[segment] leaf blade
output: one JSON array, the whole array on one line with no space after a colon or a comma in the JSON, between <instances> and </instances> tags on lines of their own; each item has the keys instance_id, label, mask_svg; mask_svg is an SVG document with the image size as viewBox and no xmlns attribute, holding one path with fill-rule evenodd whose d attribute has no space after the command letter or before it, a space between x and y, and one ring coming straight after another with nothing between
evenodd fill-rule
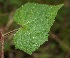
<instances>
[{"instance_id":1,"label":"leaf blade","mask_svg":"<svg viewBox=\"0 0 70 58\"><path fill-rule=\"evenodd\" d=\"M23 28L20 28L16 33L14 36L14 39L13 40L16 48L24 51L25 52L29 53L27 54L32 54L32 52L33 52L41 46L39 45L41 45L46 41L48 41L48 34L52 25L53 25L53 23L58 11L63 5L63 4L55 6L49 5L51 6L44 4L30 3L28 3L18 9L15 13L14 16L14 21L21 25L22 25ZM25 29L24 27L25 25Z\"/></svg>"}]
</instances>

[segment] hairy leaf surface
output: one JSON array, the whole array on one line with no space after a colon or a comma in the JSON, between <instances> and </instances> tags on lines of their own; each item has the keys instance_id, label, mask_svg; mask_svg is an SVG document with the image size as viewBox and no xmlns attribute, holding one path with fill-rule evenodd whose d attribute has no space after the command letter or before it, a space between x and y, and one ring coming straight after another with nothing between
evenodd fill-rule
<instances>
[{"instance_id":1,"label":"hairy leaf surface","mask_svg":"<svg viewBox=\"0 0 70 58\"><path fill-rule=\"evenodd\" d=\"M14 15L14 21L23 27L21 28L15 33L14 37L13 41L14 39L14 43L17 50L18 49L23 50L23 51L29 53L27 54L32 54L32 52L33 52L41 46L39 45L41 45L46 41L48 41L48 34L52 25L53 25L53 23L58 11L63 5L63 4L55 6L56 5L51 6L53 5L40 4L36 3L26 3L25 5L21 5L23 6L16 10L16 11Z\"/></svg>"}]
</instances>

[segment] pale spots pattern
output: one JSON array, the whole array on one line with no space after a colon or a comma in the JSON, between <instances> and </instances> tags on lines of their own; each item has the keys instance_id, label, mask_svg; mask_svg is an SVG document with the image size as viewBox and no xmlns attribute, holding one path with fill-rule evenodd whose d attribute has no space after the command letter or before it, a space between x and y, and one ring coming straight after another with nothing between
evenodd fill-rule
<instances>
[{"instance_id":1,"label":"pale spots pattern","mask_svg":"<svg viewBox=\"0 0 70 58\"><path fill-rule=\"evenodd\" d=\"M29 53L27 54L32 54L32 52L33 52L41 46L39 45L41 45L46 41L48 41L48 34L52 25L53 25L53 23L58 11L63 5L63 4L55 6L55 5L52 6L51 4L50 6L45 4L31 3L26 3L25 5L21 5L23 6L16 10L16 11L14 15L14 21L22 26L22 28L21 28L15 33L14 38L13 40L16 48L17 49L24 50L22 51Z\"/></svg>"}]
</instances>

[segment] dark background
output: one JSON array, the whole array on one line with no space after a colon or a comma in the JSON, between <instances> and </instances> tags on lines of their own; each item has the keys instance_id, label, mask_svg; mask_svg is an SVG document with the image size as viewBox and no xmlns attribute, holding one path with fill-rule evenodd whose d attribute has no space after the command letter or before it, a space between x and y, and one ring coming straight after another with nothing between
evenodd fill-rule
<instances>
[{"instance_id":1,"label":"dark background","mask_svg":"<svg viewBox=\"0 0 70 58\"><path fill-rule=\"evenodd\" d=\"M0 29L3 33L4 35L7 31L8 32L14 29L19 28L19 25L14 22L13 19L13 15L16 9L17 9L23 5L28 2L36 2L42 4L55 5L59 4L64 3L64 5L59 11L57 15L54 23L49 34L49 39L47 43L46 41L43 45L42 44L40 48L35 51L32 55L28 55L28 54L22 51L15 49L12 39L13 39L12 36L13 38L13 34L10 35L5 37L4 40L5 38L5 52L4 50L5 54L5 58L70 58L70 0L0 0Z\"/></svg>"}]
</instances>

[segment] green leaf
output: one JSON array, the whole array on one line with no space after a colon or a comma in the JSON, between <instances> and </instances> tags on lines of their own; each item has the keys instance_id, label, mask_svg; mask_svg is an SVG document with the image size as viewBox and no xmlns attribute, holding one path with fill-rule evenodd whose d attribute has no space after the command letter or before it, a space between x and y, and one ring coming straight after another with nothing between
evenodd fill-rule
<instances>
[{"instance_id":1,"label":"green leaf","mask_svg":"<svg viewBox=\"0 0 70 58\"><path fill-rule=\"evenodd\" d=\"M58 11L63 5L63 4L55 6L50 5L50 6L45 4L31 3L26 3L25 5L21 5L23 6L16 10L16 11L14 15L14 21L22 26L23 27L19 29L14 36L14 39L13 39L16 49L17 49L24 50L22 51L29 53L27 54L32 54L32 52L33 52L41 46L39 45L41 45L46 41L48 41L48 34L52 25L53 25L53 23Z\"/></svg>"}]
</instances>

